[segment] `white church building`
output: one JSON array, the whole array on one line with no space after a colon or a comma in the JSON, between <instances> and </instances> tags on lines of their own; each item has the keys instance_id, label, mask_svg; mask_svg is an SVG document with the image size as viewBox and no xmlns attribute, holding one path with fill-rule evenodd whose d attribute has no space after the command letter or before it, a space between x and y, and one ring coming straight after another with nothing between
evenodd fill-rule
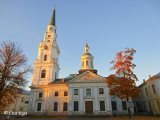
<instances>
[{"instance_id":1,"label":"white church building","mask_svg":"<svg viewBox=\"0 0 160 120\"><path fill-rule=\"evenodd\" d=\"M43 41L40 44L38 50L38 56L34 64L34 71L31 88L30 105L30 114L39 115L84 115L88 114L99 115L111 115L117 111L120 113L127 113L126 101L122 101L117 98L109 96L109 89L106 83L106 78L99 75L94 67L94 56L90 53L88 44L86 43L84 48L84 52L81 58L81 62L82 66L80 70L79 70L77 74L72 74L65 78L59 78L59 61L60 49L57 43L57 36L55 22L55 8L50 22L45 33Z\"/></svg>"}]
</instances>

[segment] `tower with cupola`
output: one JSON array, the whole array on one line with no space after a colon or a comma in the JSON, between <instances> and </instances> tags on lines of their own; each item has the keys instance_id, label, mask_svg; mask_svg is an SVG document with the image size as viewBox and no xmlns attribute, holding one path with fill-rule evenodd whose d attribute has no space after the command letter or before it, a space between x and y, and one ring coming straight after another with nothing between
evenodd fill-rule
<instances>
[{"instance_id":1,"label":"tower with cupola","mask_svg":"<svg viewBox=\"0 0 160 120\"><path fill-rule=\"evenodd\" d=\"M38 55L36 60L34 64L34 73L32 82L32 86L41 85L45 85L49 84L49 83L54 81L58 78L59 72L59 58L60 50L57 43L56 25L55 19L56 15L56 11L54 8L53 13L53 14L50 21L46 31L44 35L44 37L42 41L39 45L38 51Z\"/></svg>"},{"instance_id":2,"label":"tower with cupola","mask_svg":"<svg viewBox=\"0 0 160 120\"><path fill-rule=\"evenodd\" d=\"M81 66L81 70L78 71L81 73L88 70L93 72L96 73L97 73L97 70L94 69L94 58L92 54L91 54L89 50L90 50L89 46L86 42L84 49L84 52L82 56L81 57L81 64L82 62Z\"/></svg>"}]
</instances>

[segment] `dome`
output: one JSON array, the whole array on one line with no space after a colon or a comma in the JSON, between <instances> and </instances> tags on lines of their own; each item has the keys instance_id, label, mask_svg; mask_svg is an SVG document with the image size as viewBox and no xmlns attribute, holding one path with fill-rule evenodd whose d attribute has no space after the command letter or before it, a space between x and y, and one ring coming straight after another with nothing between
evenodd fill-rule
<instances>
[{"instance_id":1,"label":"dome","mask_svg":"<svg viewBox=\"0 0 160 120\"><path fill-rule=\"evenodd\" d=\"M92 54L88 53L84 53L83 56L87 55L92 56Z\"/></svg>"}]
</instances>

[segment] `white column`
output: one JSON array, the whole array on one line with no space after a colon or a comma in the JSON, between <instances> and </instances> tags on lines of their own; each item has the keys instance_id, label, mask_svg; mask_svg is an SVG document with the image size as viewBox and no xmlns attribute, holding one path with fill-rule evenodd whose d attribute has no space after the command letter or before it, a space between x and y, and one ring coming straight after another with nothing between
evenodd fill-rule
<instances>
[{"instance_id":1,"label":"white column","mask_svg":"<svg viewBox=\"0 0 160 120\"><path fill-rule=\"evenodd\" d=\"M37 74L38 74L36 78L37 82L37 86L38 85L40 80L41 74L41 67L38 66L37 69Z\"/></svg>"},{"instance_id":2,"label":"white column","mask_svg":"<svg viewBox=\"0 0 160 120\"><path fill-rule=\"evenodd\" d=\"M95 112L99 111L99 101L98 88L94 88L95 97L94 95L95 99L95 101L94 104L95 102L94 109L95 107Z\"/></svg>"},{"instance_id":3,"label":"white column","mask_svg":"<svg viewBox=\"0 0 160 120\"><path fill-rule=\"evenodd\" d=\"M112 111L111 104L111 96L109 94L108 88L104 88L104 90L106 98L106 108L107 106L106 110L111 111Z\"/></svg>"},{"instance_id":4,"label":"white column","mask_svg":"<svg viewBox=\"0 0 160 120\"><path fill-rule=\"evenodd\" d=\"M72 89L69 85L68 87L70 87L68 89L69 97L68 110L69 112L73 111L73 87Z\"/></svg>"},{"instance_id":5,"label":"white column","mask_svg":"<svg viewBox=\"0 0 160 120\"><path fill-rule=\"evenodd\" d=\"M80 101L79 99L79 110L80 112L84 112L84 106L83 108L84 104L83 93L83 88L78 89L80 90L79 93L80 94L79 97Z\"/></svg>"}]
</instances>

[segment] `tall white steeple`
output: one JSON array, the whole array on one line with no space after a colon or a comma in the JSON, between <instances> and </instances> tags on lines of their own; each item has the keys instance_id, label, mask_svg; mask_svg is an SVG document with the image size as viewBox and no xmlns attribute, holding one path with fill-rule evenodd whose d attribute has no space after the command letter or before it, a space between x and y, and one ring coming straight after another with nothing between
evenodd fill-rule
<instances>
[{"instance_id":1,"label":"tall white steeple","mask_svg":"<svg viewBox=\"0 0 160 120\"><path fill-rule=\"evenodd\" d=\"M56 36L57 38L56 29L55 20L55 16L56 12L54 8L53 13L53 14L49 24L47 28L47 30L44 36L44 41L47 42L56 42Z\"/></svg>"},{"instance_id":2,"label":"tall white steeple","mask_svg":"<svg viewBox=\"0 0 160 120\"><path fill-rule=\"evenodd\" d=\"M55 17L56 11L54 8L53 13L53 14L44 36L44 38L41 43L40 43L38 52L38 56L34 64L34 73L32 83L32 85L46 85L51 82L58 78L59 72L59 58L60 50L59 48L56 40L57 36L56 32Z\"/></svg>"}]
</instances>

